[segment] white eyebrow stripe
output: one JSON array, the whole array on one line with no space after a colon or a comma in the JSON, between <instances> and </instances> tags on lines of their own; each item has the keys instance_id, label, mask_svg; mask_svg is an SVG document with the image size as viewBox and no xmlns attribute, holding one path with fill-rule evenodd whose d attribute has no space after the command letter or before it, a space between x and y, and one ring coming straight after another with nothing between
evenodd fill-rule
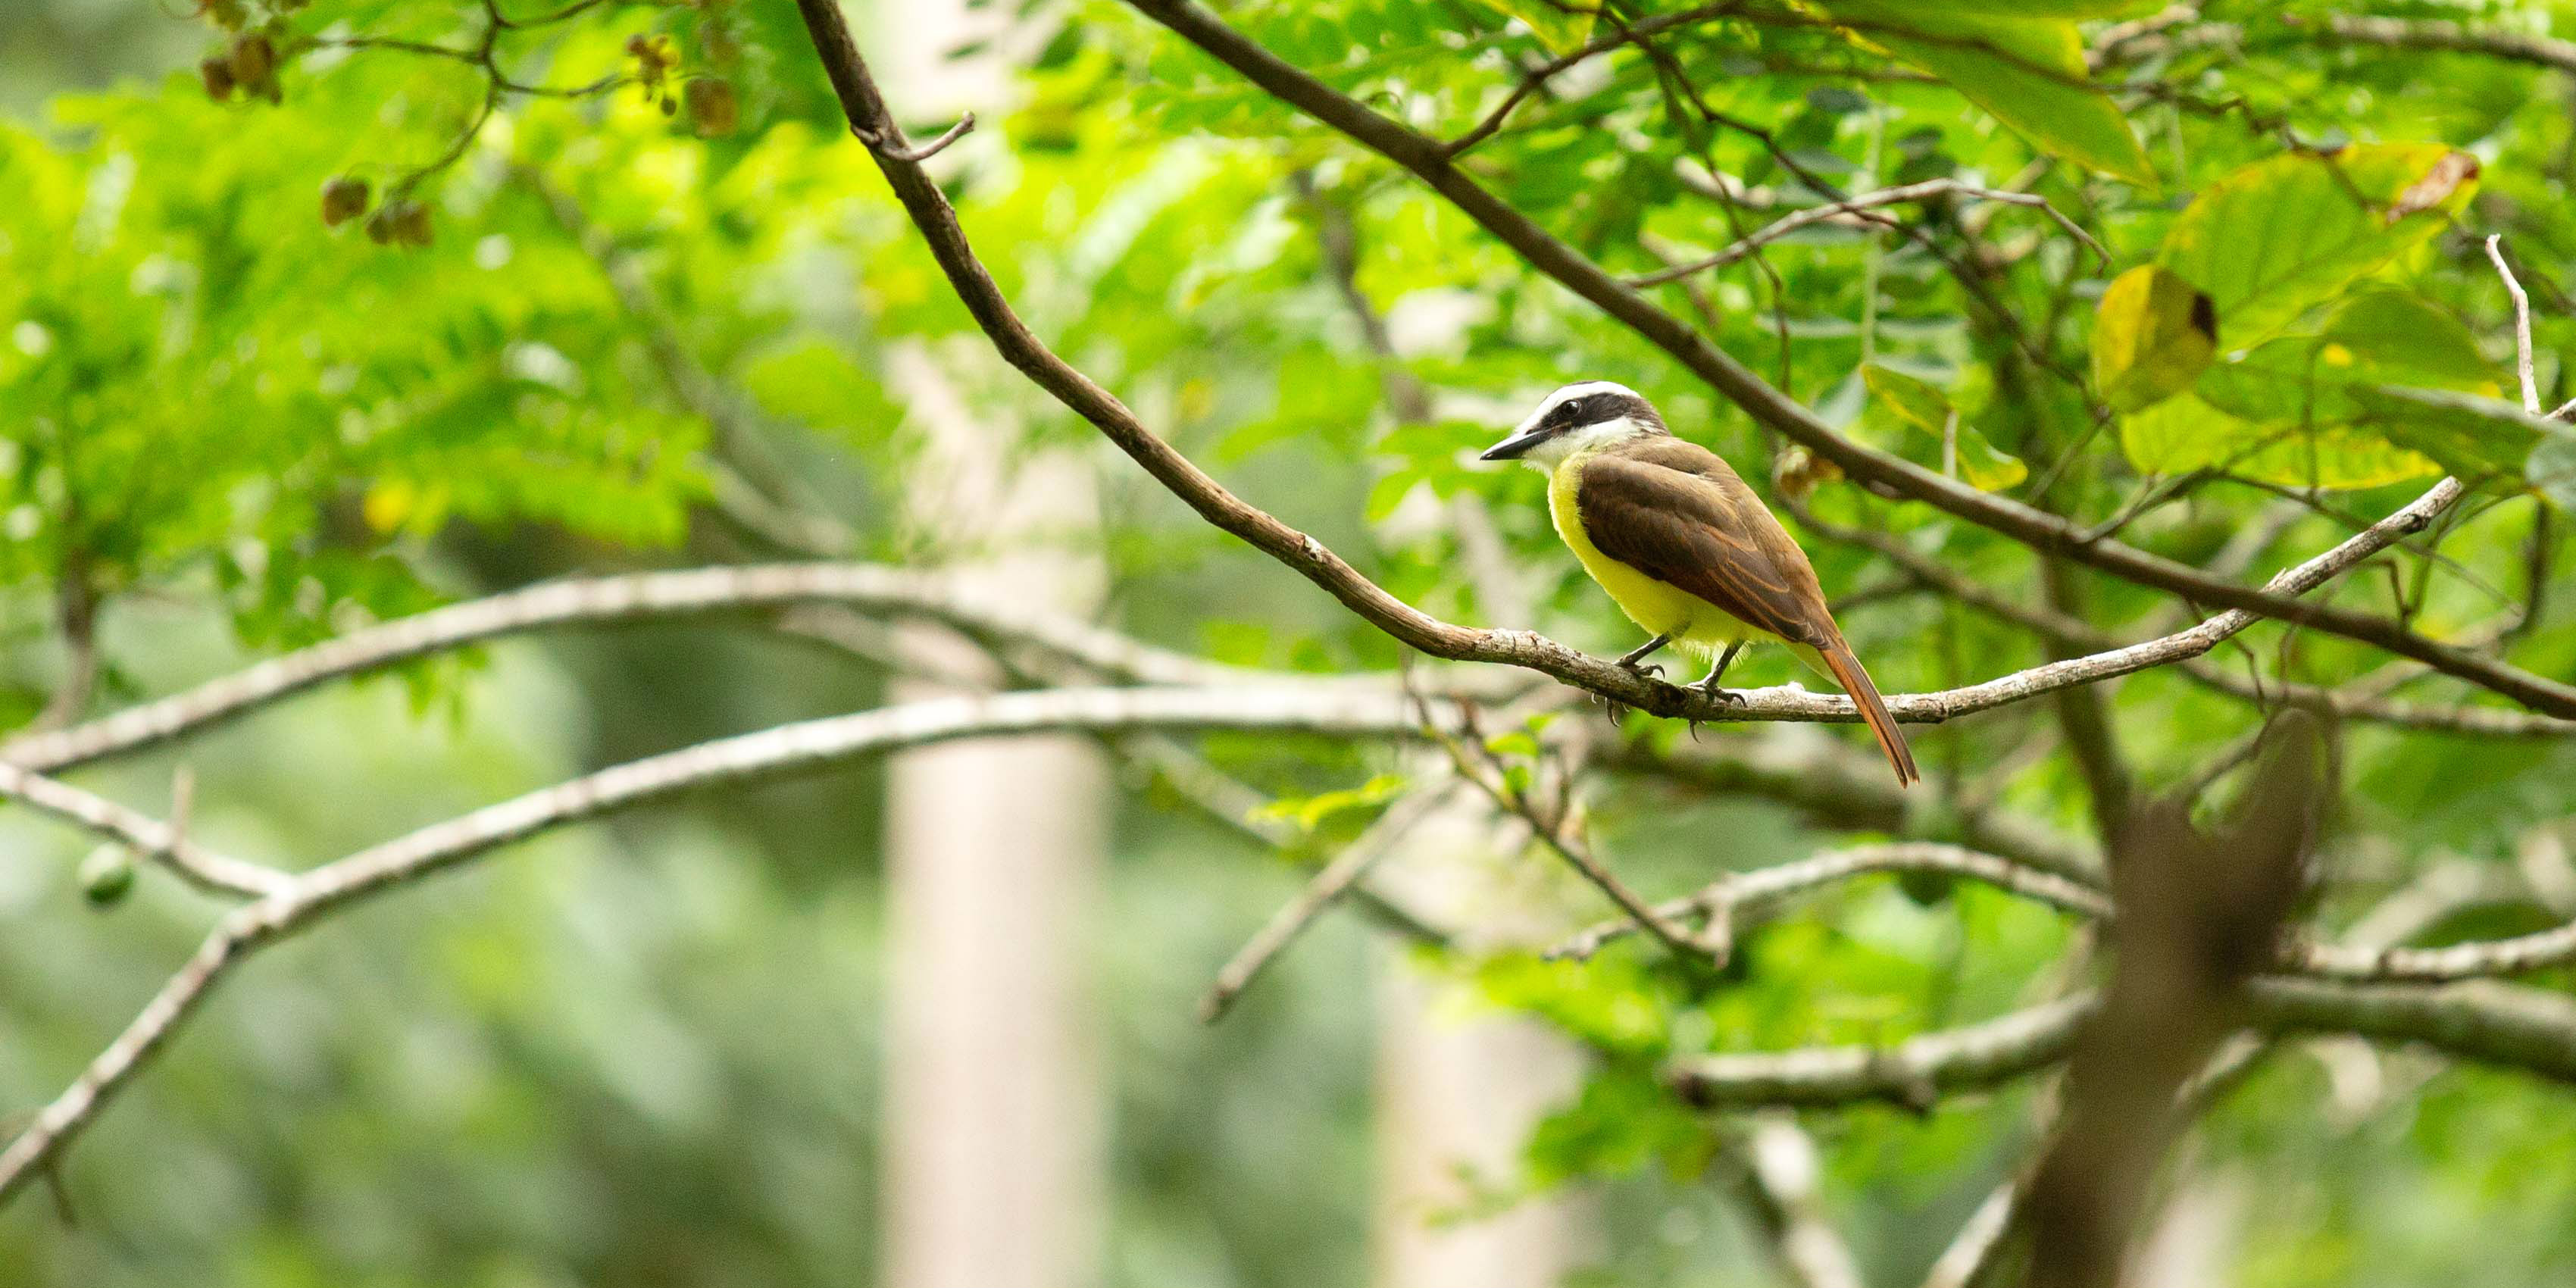
<instances>
[{"instance_id":1,"label":"white eyebrow stripe","mask_svg":"<svg viewBox=\"0 0 2576 1288\"><path fill-rule=\"evenodd\" d=\"M1530 415L1516 427L1516 432L1526 433L1536 429L1554 411L1569 401L1596 394L1618 394L1642 404L1645 400L1626 386L1610 381L1589 381L1565 385L1548 395Z\"/></svg>"},{"instance_id":2,"label":"white eyebrow stripe","mask_svg":"<svg viewBox=\"0 0 2576 1288\"><path fill-rule=\"evenodd\" d=\"M1608 381L1587 381L1562 386L1544 399L1531 417L1531 423L1536 423L1565 402L1595 394L1612 393L1642 400L1633 390L1619 383Z\"/></svg>"}]
</instances>

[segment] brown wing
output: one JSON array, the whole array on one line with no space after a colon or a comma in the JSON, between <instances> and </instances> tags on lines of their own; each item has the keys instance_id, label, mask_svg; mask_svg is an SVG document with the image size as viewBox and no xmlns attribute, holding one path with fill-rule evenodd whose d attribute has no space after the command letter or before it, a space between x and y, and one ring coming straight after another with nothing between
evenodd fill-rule
<instances>
[{"instance_id":1,"label":"brown wing","mask_svg":"<svg viewBox=\"0 0 2576 1288\"><path fill-rule=\"evenodd\" d=\"M1694 594L1751 625L1794 642L1822 647L1839 639L1815 575L1803 553L1746 485L1713 453L1678 438L1656 437L1604 451L1582 465L1575 498L1585 533L1602 552L1654 578Z\"/></svg>"},{"instance_id":2,"label":"brown wing","mask_svg":"<svg viewBox=\"0 0 2576 1288\"><path fill-rule=\"evenodd\" d=\"M1848 694L1895 769L1901 787L1921 778L1903 735L1868 674L1841 637L1807 557L1741 479L1717 455L1684 440L1660 436L1606 450L1585 463L1577 480L1576 504L1585 533L1602 552L1644 573L1700 597L1755 627L1814 648Z\"/></svg>"}]
</instances>

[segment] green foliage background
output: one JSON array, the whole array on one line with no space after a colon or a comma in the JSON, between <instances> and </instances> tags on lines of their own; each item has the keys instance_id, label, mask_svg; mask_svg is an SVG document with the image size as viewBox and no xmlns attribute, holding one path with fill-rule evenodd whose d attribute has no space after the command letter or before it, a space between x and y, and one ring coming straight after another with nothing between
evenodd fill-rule
<instances>
[{"instance_id":1,"label":"green foliage background","mask_svg":"<svg viewBox=\"0 0 2576 1288\"><path fill-rule=\"evenodd\" d=\"M101 606L107 699L162 692L340 629L547 575L765 554L707 510L715 470L742 455L672 390L657 324L747 404L759 454L891 562L920 558L926 540L889 517L919 445L884 376L897 344L936 345L981 411L1101 458L1113 626L1226 661L1315 670L1391 667L1396 648L1281 569L1213 534L990 355L829 103L786 4L614 5L502 46L524 81L574 85L630 67L629 36L669 35L687 75L724 78L741 100L739 129L705 138L639 94L509 100L455 161L420 182L435 240L400 250L316 217L320 185L347 174L385 195L450 147L482 101L474 68L385 50L310 50L280 73L281 103L212 102L187 64L228 39L197 18L54 0L0 18L0 688L0 729L31 720L61 677L55 622L67 586ZM2429 634L2462 633L2521 602L2537 514L2523 471L2550 433L2512 415L2506 300L2473 235L2500 231L2534 289L2544 406L2567 396L2571 80L2533 66L2318 40L2326 16L2358 9L2576 36L2560 5L2211 2L2233 38L2143 54L2079 87L1963 57L1903 26L1866 46L1817 25L1708 24L1676 44L1677 69L1626 54L1471 152L1470 167L1543 225L1627 273L1727 245L1741 219L1693 180L1720 173L1780 198L1801 170L1853 190L1948 176L2031 183L2108 247L2107 267L2034 209L1937 202L1920 222L1943 255L1987 254L1967 275L1905 239L1822 225L1704 281L1712 338L1860 437L1934 465L1955 411L1970 478L2094 522L2177 473L2230 471L2136 521L2131 539L2200 564L2307 482L2333 489L2268 543L2257 570L2302 557L2421 490L2433 459L2483 484L2443 551L2468 569L2352 579L2340 601L2386 611L2394 583ZM257 965L72 1155L73 1231L39 1200L0 1211L0 1282L44 1285L851 1284L871 1276L880 985L877 775L857 769L651 811L536 844L362 912ZM1480 496L1545 594L1536 628L1599 652L1630 641L1545 528L1537 479L1468 459L1541 391L1575 377L1623 380L1757 478L1773 449L1750 424L1415 185L1106 0L1078 0L944 171L977 246L1033 327L1239 492L1323 538L1400 596L1454 619L1487 623L1429 498ZM1197 988L1301 875L1142 780L1125 784L1107 903L1087 911L1114 1099L1110 1284L1356 1283L1365 1273L1370 940L1333 921L1216 1029L1189 1018ZM1725 1127L1673 1107L1653 1078L1667 1053L1893 1039L2034 1000L2071 927L2001 895L1885 881L1814 899L1749 939L1720 988L1698 992L1635 944L1581 966L1509 957L1429 961L1592 1047L1595 1073L1495 1189L1598 1185L1612 1231L1589 1283L1735 1283L1774 1272L1704 1169ZM880 698L884 676L738 629L701 625L512 643L292 704L192 744L204 837L252 855L319 858L589 766ZM2285 1051L2216 1107L2195 1158L2256 1194L2235 1272L2249 1286L2563 1282L2576 1271L2576 1142L2564 1089L2391 1052L2368 1088L2333 1049ZM11 810L0 834L0 1113L48 1097L192 944L210 905L149 875L123 907L83 907L76 840ZM2576 802L2576 749L2365 726L2348 731L2346 807L2318 920L2341 925L2435 862L2497 865ZM1526 55L1585 38L1533 6L1274 0L1225 12L1281 56L1443 135L1472 126ZM2026 1145L2026 1089L1913 1115L1877 1108L1817 1116L1831 1206L1877 1281L1912 1280ZM1783 806L1606 775L1591 794L1606 848L1655 894L1837 841ZM2346 210L2303 146L2418 144L2382 202L2453 148L2482 162L2475 197L2352 234L2368 244L2269 306L2213 258L2267 254L2242 214L2190 201L2298 170L2241 200L2285 225L2275 257L2309 252ZM2088 402L2093 305L2114 273L2155 261L2217 297L2219 341L2152 407L2097 419ZM1888 692L1946 687L2042 660L2029 637L1930 596L1888 595L1845 619ZM2116 687L2117 732L2149 787L2183 784L2260 714L2163 670ZM2035 600L2029 552L1979 530L1828 482L1811 499L1822 519L1882 529L1984 584ZM1228 768L1293 802L1369 781L1383 752L1240 738L1211 746ZM479 32L479 6L320 0L287 15L291 30L450 42ZM2328 684L2380 661L2358 645L2263 627L2231 664ZM1918 735L1927 768L1993 766L2048 727L2037 706ZM2077 835L2090 826L2074 766L2051 754L1999 785L1998 805ZM1353 221L1358 290L1422 345L1372 353L1319 245L1327 217ZM1954 21L2040 43L2139 6L1997 3ZM2576 628L2561 592L2512 647L2528 670L2576 672ZM2167 629L2161 598L2104 580L2076 607L2127 638ZM662 321L631 309L558 206L572 207L646 283ZM138 804L165 801L172 755L83 777ZM1829 590L1886 578L1865 549L1808 541ZM1391 362L1432 391L1435 416L1402 422L1379 382ZM2438 927L2438 938L2517 932L2546 914L2510 906ZM2435 438L2395 413L2380 385L2445 393ZM1367 806L1326 817L1317 849L1359 827ZM1864 29L1900 6L1826 4ZM1745 683L1788 679L1784 658L1754 656Z\"/></svg>"}]
</instances>

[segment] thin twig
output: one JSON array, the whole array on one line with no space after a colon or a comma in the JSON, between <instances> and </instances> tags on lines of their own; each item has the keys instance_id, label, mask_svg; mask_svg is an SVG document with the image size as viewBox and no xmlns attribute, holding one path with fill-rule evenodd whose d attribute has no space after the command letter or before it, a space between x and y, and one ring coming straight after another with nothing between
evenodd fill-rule
<instances>
[{"instance_id":1,"label":"thin twig","mask_svg":"<svg viewBox=\"0 0 2576 1288\"><path fill-rule=\"evenodd\" d=\"M1212 1024L1222 1019L1241 995L1308 926L1381 861L1414 826L1447 801L1451 785L1443 784L1408 795L1394 804L1359 837L1309 880L1294 899L1282 906L1222 968L1198 1005L1197 1016L1203 1024Z\"/></svg>"},{"instance_id":2,"label":"thin twig","mask_svg":"<svg viewBox=\"0 0 2576 1288\"><path fill-rule=\"evenodd\" d=\"M958 121L933 140L919 146L907 146L899 130L874 134L854 127L853 133L874 151L888 159L906 164L918 164L936 155L973 130L976 124L976 116L970 111L963 114Z\"/></svg>"},{"instance_id":3,"label":"thin twig","mask_svg":"<svg viewBox=\"0 0 2576 1288\"><path fill-rule=\"evenodd\" d=\"M2057 874L1959 846L1932 842L1896 842L1852 847L1793 862L1731 873L1688 896L1656 906L1658 915L1676 922L1694 917L1738 920L1823 886L1875 874L1920 873L1977 880L2082 917L2103 919L2111 914L2110 900L2096 889ZM1562 942L1546 954L1551 959L1587 959L1608 943L1633 932L1635 925L1625 920L1598 924Z\"/></svg>"},{"instance_id":4,"label":"thin twig","mask_svg":"<svg viewBox=\"0 0 2576 1288\"><path fill-rule=\"evenodd\" d=\"M1934 196L1951 195L2041 209L2108 265L2109 253L2096 239L2038 195L1980 187L1950 178L1943 178L1855 194L1848 198L1791 213L1709 256L1627 280L1628 286L1641 288L1672 281L1736 262L1761 247L1803 228L1888 205L1920 201Z\"/></svg>"},{"instance_id":5,"label":"thin twig","mask_svg":"<svg viewBox=\"0 0 2576 1288\"><path fill-rule=\"evenodd\" d=\"M2517 354L2517 369L2524 409L2534 415L2541 414L2535 374L2529 298L2501 252L2502 234L2491 234L2485 240L2485 249L2512 299L2515 313L2515 334Z\"/></svg>"},{"instance_id":6,"label":"thin twig","mask_svg":"<svg viewBox=\"0 0 2576 1288\"><path fill-rule=\"evenodd\" d=\"M291 880L286 872L216 853L187 838L184 831L186 794L174 788L173 820L167 823L63 782L0 760L0 796L15 800L64 821L124 843L141 856L160 863L197 887L209 892L253 899L273 894Z\"/></svg>"}]
</instances>

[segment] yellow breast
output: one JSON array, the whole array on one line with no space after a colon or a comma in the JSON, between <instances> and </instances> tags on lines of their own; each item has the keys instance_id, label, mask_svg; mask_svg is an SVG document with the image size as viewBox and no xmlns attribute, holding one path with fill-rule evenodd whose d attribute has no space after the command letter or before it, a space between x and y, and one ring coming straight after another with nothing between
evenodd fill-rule
<instances>
[{"instance_id":1,"label":"yellow breast","mask_svg":"<svg viewBox=\"0 0 2576 1288\"><path fill-rule=\"evenodd\" d=\"M1702 598L1649 576L1602 552L1583 528L1575 497L1581 469L1594 451L1567 456L1550 474L1549 509L1557 532L1585 568L1632 621L1651 633L1672 635L1676 643L1705 654L1736 641L1764 634Z\"/></svg>"}]
</instances>

